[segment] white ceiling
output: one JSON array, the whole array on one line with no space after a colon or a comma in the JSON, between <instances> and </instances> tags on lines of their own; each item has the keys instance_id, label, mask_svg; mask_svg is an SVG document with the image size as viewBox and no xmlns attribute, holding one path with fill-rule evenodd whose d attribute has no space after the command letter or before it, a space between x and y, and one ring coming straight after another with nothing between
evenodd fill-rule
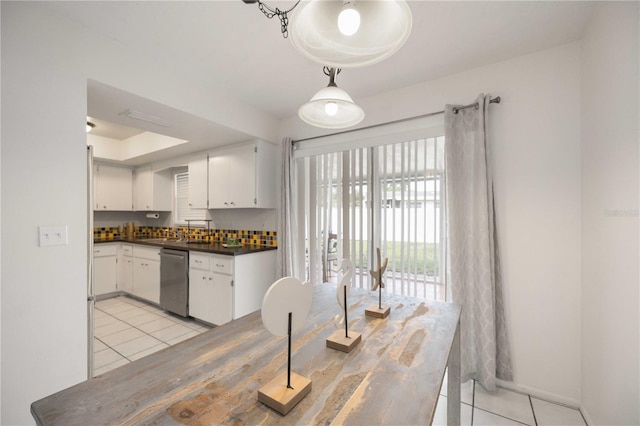
<instances>
[{"instance_id":1,"label":"white ceiling","mask_svg":"<svg viewBox=\"0 0 640 426\"><path fill-rule=\"evenodd\" d=\"M256 4L248 5L239 0L182 2L121 1L45 2L51 11L130 48L182 73L188 78L204 82L222 93L229 94L247 104L267 112L278 119L295 115L299 106L329 82L322 72L322 67L301 56L280 33L280 25L276 18L269 20L259 11ZM458 72L574 41L579 39L597 3L578 1L474 1L468 2L446 1L408 1L413 17L413 32L403 48L389 59L373 66L343 71L336 81L355 100ZM294 5L293 1L266 1L270 5L285 9ZM296 15L294 10L289 19L294 20Z\"/></svg>"}]
</instances>

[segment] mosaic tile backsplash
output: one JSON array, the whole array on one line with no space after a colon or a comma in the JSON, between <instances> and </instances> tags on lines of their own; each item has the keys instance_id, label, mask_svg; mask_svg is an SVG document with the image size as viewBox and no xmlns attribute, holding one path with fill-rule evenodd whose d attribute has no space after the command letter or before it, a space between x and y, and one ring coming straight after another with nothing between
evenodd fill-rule
<instances>
[{"instance_id":1,"label":"mosaic tile backsplash","mask_svg":"<svg viewBox=\"0 0 640 426\"><path fill-rule=\"evenodd\" d=\"M134 226L133 238L157 238L174 237L178 235L191 240L196 240L225 243L230 239L237 239L241 244L245 245L277 247L277 231L271 231L228 230L218 229L209 230L196 228L190 229L181 227L177 228L173 227L167 228L140 226ZM103 227L101 228L94 228L94 241L114 240L125 236L125 230L118 227Z\"/></svg>"}]
</instances>

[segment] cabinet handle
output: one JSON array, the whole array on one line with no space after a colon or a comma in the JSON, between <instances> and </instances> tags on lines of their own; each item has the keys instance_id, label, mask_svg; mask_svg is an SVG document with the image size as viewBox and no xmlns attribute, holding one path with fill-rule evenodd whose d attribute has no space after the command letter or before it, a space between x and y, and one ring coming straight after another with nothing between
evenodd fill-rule
<instances>
[{"instance_id":1,"label":"cabinet handle","mask_svg":"<svg viewBox=\"0 0 640 426\"><path fill-rule=\"evenodd\" d=\"M222 264L217 264L214 266L221 268L219 267L224 267L224 265Z\"/></svg>"},{"instance_id":2,"label":"cabinet handle","mask_svg":"<svg viewBox=\"0 0 640 426\"><path fill-rule=\"evenodd\" d=\"M213 278L209 277L209 281L213 280L211 279Z\"/></svg>"},{"instance_id":3,"label":"cabinet handle","mask_svg":"<svg viewBox=\"0 0 640 426\"><path fill-rule=\"evenodd\" d=\"M206 277L204 276L201 278L204 280L206 280Z\"/></svg>"},{"instance_id":4,"label":"cabinet handle","mask_svg":"<svg viewBox=\"0 0 640 426\"><path fill-rule=\"evenodd\" d=\"M228 202L224 202L224 205L227 206L230 204Z\"/></svg>"},{"instance_id":5,"label":"cabinet handle","mask_svg":"<svg viewBox=\"0 0 640 426\"><path fill-rule=\"evenodd\" d=\"M231 202L230 204L234 206L235 206L235 202Z\"/></svg>"}]
</instances>

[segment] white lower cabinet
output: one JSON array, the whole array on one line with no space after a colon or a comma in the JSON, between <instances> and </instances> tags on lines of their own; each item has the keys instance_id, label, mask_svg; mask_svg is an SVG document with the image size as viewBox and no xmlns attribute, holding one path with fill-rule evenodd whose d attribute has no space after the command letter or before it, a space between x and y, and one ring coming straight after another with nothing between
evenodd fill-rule
<instances>
[{"instance_id":1,"label":"white lower cabinet","mask_svg":"<svg viewBox=\"0 0 640 426\"><path fill-rule=\"evenodd\" d=\"M143 299L156 304L160 304L160 249L135 245L133 248L133 283L132 294Z\"/></svg>"},{"instance_id":2,"label":"white lower cabinet","mask_svg":"<svg viewBox=\"0 0 640 426\"><path fill-rule=\"evenodd\" d=\"M93 266L94 292L95 296L99 296L104 295L118 291L118 277L117 250L120 243L103 243L95 246L94 245L93 254L94 261Z\"/></svg>"},{"instance_id":3,"label":"white lower cabinet","mask_svg":"<svg viewBox=\"0 0 640 426\"><path fill-rule=\"evenodd\" d=\"M190 256L189 279L189 312L190 316L215 325L220 325L260 309L265 292L275 280L275 263L276 250L232 256L191 251Z\"/></svg>"},{"instance_id":4,"label":"white lower cabinet","mask_svg":"<svg viewBox=\"0 0 640 426\"><path fill-rule=\"evenodd\" d=\"M189 314L193 317L212 324L220 325L230 321L232 318L232 311L233 295L232 280L230 275L225 275L203 270L194 269L190 271L189 304Z\"/></svg>"},{"instance_id":5,"label":"white lower cabinet","mask_svg":"<svg viewBox=\"0 0 640 426\"><path fill-rule=\"evenodd\" d=\"M133 294L133 246L130 244L122 244L118 259L118 290Z\"/></svg>"}]
</instances>

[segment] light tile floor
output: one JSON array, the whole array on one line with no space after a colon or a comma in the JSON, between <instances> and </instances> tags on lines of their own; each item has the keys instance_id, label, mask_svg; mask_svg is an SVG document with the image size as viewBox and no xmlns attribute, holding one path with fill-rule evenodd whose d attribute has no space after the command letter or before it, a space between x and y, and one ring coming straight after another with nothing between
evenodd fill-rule
<instances>
[{"instance_id":1,"label":"light tile floor","mask_svg":"<svg viewBox=\"0 0 640 426\"><path fill-rule=\"evenodd\" d=\"M117 297L96 302L95 309L94 342L94 377L172 345L190 338L210 329L210 327L190 319L186 319L169 313L152 305L124 296Z\"/></svg>"},{"instance_id":2,"label":"light tile floor","mask_svg":"<svg viewBox=\"0 0 640 426\"><path fill-rule=\"evenodd\" d=\"M479 383L472 380L462 384L461 392L461 425L485 425L489 426L498 425L563 426L571 426L575 425L586 426L585 421L579 410L561 405L541 400L529 395L515 392L500 388L494 393L487 392ZM445 374L445 378L434 418L433 425L446 425L447 386Z\"/></svg>"}]
</instances>

